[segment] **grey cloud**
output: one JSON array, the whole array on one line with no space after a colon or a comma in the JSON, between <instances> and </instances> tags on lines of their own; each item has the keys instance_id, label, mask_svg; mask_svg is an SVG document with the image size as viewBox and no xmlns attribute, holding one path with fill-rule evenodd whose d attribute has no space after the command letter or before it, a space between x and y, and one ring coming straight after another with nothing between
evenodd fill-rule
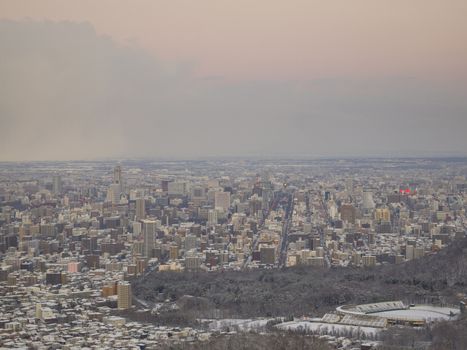
<instances>
[{"instance_id":1,"label":"grey cloud","mask_svg":"<svg viewBox=\"0 0 467 350\"><path fill-rule=\"evenodd\" d=\"M0 160L45 159L75 159L109 157L192 157L234 155L355 155L416 153L464 153L467 148L467 91L465 82L445 83L403 78L361 79L334 79L299 82L288 81L254 81L230 82L218 77L195 78L192 73L196 66L191 62L162 62L138 47L117 45L110 38L98 36L89 23L17 21L0 21Z\"/></svg>"}]
</instances>

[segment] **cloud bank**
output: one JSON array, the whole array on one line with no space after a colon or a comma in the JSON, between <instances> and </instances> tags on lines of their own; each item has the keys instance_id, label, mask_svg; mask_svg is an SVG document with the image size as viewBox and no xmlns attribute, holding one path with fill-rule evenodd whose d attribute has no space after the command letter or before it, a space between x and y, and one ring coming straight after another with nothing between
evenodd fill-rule
<instances>
[{"instance_id":1,"label":"cloud bank","mask_svg":"<svg viewBox=\"0 0 467 350\"><path fill-rule=\"evenodd\" d=\"M290 156L413 155L464 154L467 147L467 85L465 81L434 81L417 77L382 77L378 79L358 79L345 77L300 81L230 81L221 77L195 78L192 62L163 62L136 46L122 46L105 37L97 35L90 23L35 21L3 21L0 26L0 160L93 159L107 157L156 157L253 156Z\"/></svg>"}]
</instances>

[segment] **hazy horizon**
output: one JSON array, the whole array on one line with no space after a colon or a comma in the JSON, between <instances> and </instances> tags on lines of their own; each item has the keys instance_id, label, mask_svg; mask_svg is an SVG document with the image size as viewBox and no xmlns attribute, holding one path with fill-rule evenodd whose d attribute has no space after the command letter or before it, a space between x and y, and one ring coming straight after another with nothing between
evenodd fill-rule
<instances>
[{"instance_id":1,"label":"hazy horizon","mask_svg":"<svg viewBox=\"0 0 467 350\"><path fill-rule=\"evenodd\" d=\"M0 164L17 163L42 163L83 162L115 162L117 163L130 161L167 162L186 162L209 161L272 161L270 160L296 161L351 160L399 160L409 160L424 159L428 160L459 159L463 159L467 158L466 154L414 154L410 155L234 155L216 156L204 155L188 157L179 156L155 157L150 156L108 157L103 157L75 159L39 159L35 160L31 159L15 160L0 160Z\"/></svg>"},{"instance_id":2,"label":"hazy horizon","mask_svg":"<svg viewBox=\"0 0 467 350\"><path fill-rule=\"evenodd\" d=\"M136 1L130 5L119 1L101 3L45 0L32 4L22 1L1 1L0 8L0 161L51 160L91 160L107 158L158 158L187 159L209 157L338 157L467 156L467 56L467 4L461 1L442 3L434 1L395 2L361 0L351 4L333 4L323 1L295 1L291 4L257 1L251 3L201 0L195 4L179 0L169 2Z\"/></svg>"}]
</instances>

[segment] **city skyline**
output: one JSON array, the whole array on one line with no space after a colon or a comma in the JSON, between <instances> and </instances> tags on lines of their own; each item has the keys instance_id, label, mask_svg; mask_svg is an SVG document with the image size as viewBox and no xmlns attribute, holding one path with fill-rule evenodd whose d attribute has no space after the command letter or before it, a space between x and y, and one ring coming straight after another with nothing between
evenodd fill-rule
<instances>
[{"instance_id":1,"label":"city skyline","mask_svg":"<svg viewBox=\"0 0 467 350\"><path fill-rule=\"evenodd\" d=\"M218 342L254 344L259 332L263 338L260 349L285 349L281 345L274 347L263 342L274 343L277 336L287 336L290 349L303 348L303 333L313 350L359 349L376 350L393 342L392 334L397 334L397 350L413 346L415 333L422 349L447 349L446 344L457 344L456 348L465 349L466 258L467 238L466 234L467 158L375 159L260 160L152 161L131 159L122 161L0 163L0 345L5 348L84 348L170 349L194 345L204 349L224 349Z\"/></svg>"}]
</instances>

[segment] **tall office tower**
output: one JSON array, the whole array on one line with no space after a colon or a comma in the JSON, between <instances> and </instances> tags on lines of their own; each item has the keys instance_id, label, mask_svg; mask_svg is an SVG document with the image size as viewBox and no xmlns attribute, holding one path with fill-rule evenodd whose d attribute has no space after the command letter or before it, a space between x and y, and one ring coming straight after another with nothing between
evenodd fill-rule
<instances>
[{"instance_id":1,"label":"tall office tower","mask_svg":"<svg viewBox=\"0 0 467 350\"><path fill-rule=\"evenodd\" d=\"M375 203L373 199L373 194L371 190L364 190L363 193L363 209L366 210L371 210L375 208Z\"/></svg>"},{"instance_id":2,"label":"tall office tower","mask_svg":"<svg viewBox=\"0 0 467 350\"><path fill-rule=\"evenodd\" d=\"M230 192L225 192L217 191L219 192L215 192L215 209L222 210L225 212L229 211L230 205Z\"/></svg>"},{"instance_id":3,"label":"tall office tower","mask_svg":"<svg viewBox=\"0 0 467 350\"><path fill-rule=\"evenodd\" d=\"M172 260L177 260L179 256L179 249L177 245L171 245L169 248L169 259Z\"/></svg>"},{"instance_id":4,"label":"tall office tower","mask_svg":"<svg viewBox=\"0 0 467 350\"><path fill-rule=\"evenodd\" d=\"M184 246L186 252L187 251L198 248L197 247L197 237L194 235L190 234L185 237L185 243L184 241L185 247Z\"/></svg>"},{"instance_id":5,"label":"tall office tower","mask_svg":"<svg viewBox=\"0 0 467 350\"><path fill-rule=\"evenodd\" d=\"M132 226L133 232L134 237L139 235L142 231L142 226L140 222L136 221L134 222L133 223L133 228Z\"/></svg>"},{"instance_id":6,"label":"tall office tower","mask_svg":"<svg viewBox=\"0 0 467 350\"><path fill-rule=\"evenodd\" d=\"M405 249L406 255L406 259L409 260L413 260L414 258L414 251L415 247L412 245L406 245L406 251Z\"/></svg>"},{"instance_id":7,"label":"tall office tower","mask_svg":"<svg viewBox=\"0 0 467 350\"><path fill-rule=\"evenodd\" d=\"M119 165L118 165L114 167L113 183L117 184L121 184L122 182L121 166Z\"/></svg>"},{"instance_id":8,"label":"tall office tower","mask_svg":"<svg viewBox=\"0 0 467 350\"><path fill-rule=\"evenodd\" d=\"M121 190L121 186L118 184L113 183L113 184L110 185L107 192L107 196L106 200L107 202L111 202L113 204L117 204L120 200Z\"/></svg>"},{"instance_id":9,"label":"tall office tower","mask_svg":"<svg viewBox=\"0 0 467 350\"><path fill-rule=\"evenodd\" d=\"M274 195L274 191L272 183L269 181L263 181L262 184L262 208L266 210L269 210L269 205L272 200Z\"/></svg>"},{"instance_id":10,"label":"tall office tower","mask_svg":"<svg viewBox=\"0 0 467 350\"><path fill-rule=\"evenodd\" d=\"M143 198L137 198L136 201L136 219L139 220L145 219L146 215L145 208L145 199Z\"/></svg>"},{"instance_id":11,"label":"tall office tower","mask_svg":"<svg viewBox=\"0 0 467 350\"><path fill-rule=\"evenodd\" d=\"M338 211L337 207L334 201L333 202L332 200L327 203L328 215L333 219L335 219L337 217Z\"/></svg>"},{"instance_id":12,"label":"tall office tower","mask_svg":"<svg viewBox=\"0 0 467 350\"><path fill-rule=\"evenodd\" d=\"M144 220L142 221L143 227L142 226L143 231L144 239L143 255L148 258L152 258L153 248L154 248L154 244L155 238L154 240L157 224L157 222L153 220Z\"/></svg>"},{"instance_id":13,"label":"tall office tower","mask_svg":"<svg viewBox=\"0 0 467 350\"><path fill-rule=\"evenodd\" d=\"M162 191L167 193L168 192L168 188L169 184L171 181L172 180L161 180L161 187Z\"/></svg>"},{"instance_id":14,"label":"tall office tower","mask_svg":"<svg viewBox=\"0 0 467 350\"><path fill-rule=\"evenodd\" d=\"M62 180L60 175L54 175L53 178L53 193L56 194L61 194L62 192Z\"/></svg>"},{"instance_id":15,"label":"tall office tower","mask_svg":"<svg viewBox=\"0 0 467 350\"><path fill-rule=\"evenodd\" d=\"M216 209L210 209L208 212L208 225L217 225L218 221L218 214Z\"/></svg>"},{"instance_id":16,"label":"tall office tower","mask_svg":"<svg viewBox=\"0 0 467 350\"><path fill-rule=\"evenodd\" d=\"M123 191L122 172L121 167L122 166L118 165L116 166L115 166L113 174L113 184L118 185L119 187L119 196Z\"/></svg>"},{"instance_id":17,"label":"tall office tower","mask_svg":"<svg viewBox=\"0 0 467 350\"><path fill-rule=\"evenodd\" d=\"M132 295L131 286L129 282L119 282L117 287L118 303L118 309L123 310L131 308L132 304Z\"/></svg>"},{"instance_id":18,"label":"tall office tower","mask_svg":"<svg viewBox=\"0 0 467 350\"><path fill-rule=\"evenodd\" d=\"M341 217L342 220L354 224L356 219L356 211L355 207L351 204L342 204L339 210Z\"/></svg>"},{"instance_id":19,"label":"tall office tower","mask_svg":"<svg viewBox=\"0 0 467 350\"><path fill-rule=\"evenodd\" d=\"M259 215L259 213L262 209L262 199L260 196L259 198L257 194L254 194L254 195L250 197L249 204L250 215L255 216Z\"/></svg>"}]
</instances>

